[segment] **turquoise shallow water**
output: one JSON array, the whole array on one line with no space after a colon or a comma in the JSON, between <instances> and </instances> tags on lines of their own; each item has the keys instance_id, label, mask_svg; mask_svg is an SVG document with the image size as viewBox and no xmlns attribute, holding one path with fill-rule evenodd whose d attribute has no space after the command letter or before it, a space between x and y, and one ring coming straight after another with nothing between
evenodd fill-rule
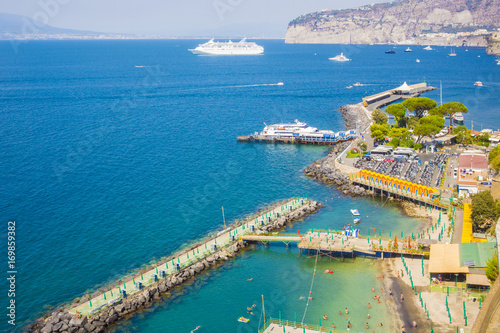
<instances>
[{"instance_id":1,"label":"turquoise shallow water","mask_svg":"<svg viewBox=\"0 0 500 333\"><path fill-rule=\"evenodd\" d=\"M17 224L16 278L17 328L44 313L49 308L73 299L140 268L143 264L171 253L187 242L202 237L222 225L221 205L228 221L245 216L274 201L305 194L324 203L326 208L290 228L291 232L310 227L341 227L350 221L349 208L358 208L363 216L362 233L369 229L415 231L420 221L402 217L397 208L369 199L344 198L335 190L307 179L300 171L312 161L326 155L325 147L236 144L235 136L262 130L263 124L298 119L322 129L342 130L343 122L337 110L342 104L360 102L361 97L404 83L426 82L437 86L443 80L444 101L460 100L472 110L465 118L492 128L500 127L496 115L498 111L499 66L481 50L457 50L457 57L449 58L444 47L430 53L417 48L413 54L384 55L384 46L286 45L281 41L263 41L267 54L256 57L196 57L187 52L197 41L41 41L22 44L19 53L14 53L9 42L0 42L0 182L0 209L4 222L15 220ZM297 298L308 291L313 261L274 245L268 249L258 248L204 276L203 281L185 289L186 294L135 317L116 331L152 332L175 326L175 332L188 332L197 325L203 325L203 332L247 330L259 323L255 317L244 327L235 321L262 294L276 304L265 313L290 319L303 313L304 305ZM305 317L314 324L327 310L329 318L349 304L356 322L366 315L354 300L365 291L356 287L374 283L375 272L361 260L346 265L322 260L318 266L334 268L334 276L317 275L318 295ZM331 63L327 58L342 52L354 60L344 64ZM282 277L289 272L299 277L299 283L287 285ZM354 89L344 87L358 81L367 85ZM13 329L2 319L0 329L5 331ZM483 89L472 86L477 79L484 82ZM245 282L249 276L255 277L250 286ZM285 86L268 86L281 80ZM2 239L7 239L5 226L1 231ZM425 95L438 98L437 91ZM0 286L7 291L5 279Z\"/></svg>"}]
</instances>

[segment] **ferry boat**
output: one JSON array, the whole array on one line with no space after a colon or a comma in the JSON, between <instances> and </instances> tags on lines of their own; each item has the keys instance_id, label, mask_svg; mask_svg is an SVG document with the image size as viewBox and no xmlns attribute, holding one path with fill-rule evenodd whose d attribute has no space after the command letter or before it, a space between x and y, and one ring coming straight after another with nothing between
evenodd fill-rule
<instances>
[{"instance_id":1,"label":"ferry boat","mask_svg":"<svg viewBox=\"0 0 500 333\"><path fill-rule=\"evenodd\" d=\"M247 42L245 38L238 42L232 42L231 40L227 42L216 42L212 39L206 43L200 45L194 49L189 49L193 54L198 55L259 55L264 53L264 48L260 46L253 42Z\"/></svg>"},{"instance_id":2,"label":"ferry boat","mask_svg":"<svg viewBox=\"0 0 500 333\"><path fill-rule=\"evenodd\" d=\"M460 112L456 112L452 117L453 122L455 126L463 126L464 124L464 118L462 113Z\"/></svg>"},{"instance_id":3,"label":"ferry boat","mask_svg":"<svg viewBox=\"0 0 500 333\"><path fill-rule=\"evenodd\" d=\"M409 46L404 52L412 52L412 50Z\"/></svg>"},{"instance_id":4,"label":"ferry boat","mask_svg":"<svg viewBox=\"0 0 500 333\"><path fill-rule=\"evenodd\" d=\"M356 137L356 130L341 131L336 133L330 130L318 130L317 128L309 126L305 123L301 122L296 119L294 123L287 123L289 124L282 123L270 125L264 124L265 126L262 132L255 134L256 138L262 138L266 140L273 139L292 139L296 141L332 142Z\"/></svg>"},{"instance_id":5,"label":"ferry boat","mask_svg":"<svg viewBox=\"0 0 500 333\"><path fill-rule=\"evenodd\" d=\"M343 53L341 53L341 54L331 58L328 59L332 61L342 62L346 62L352 60L343 55Z\"/></svg>"},{"instance_id":6,"label":"ferry boat","mask_svg":"<svg viewBox=\"0 0 500 333\"><path fill-rule=\"evenodd\" d=\"M426 47L422 49L427 50L429 51L434 49L429 45Z\"/></svg>"},{"instance_id":7,"label":"ferry boat","mask_svg":"<svg viewBox=\"0 0 500 333\"><path fill-rule=\"evenodd\" d=\"M350 210L352 215L355 216L360 216L360 215L357 209L352 209Z\"/></svg>"}]
</instances>

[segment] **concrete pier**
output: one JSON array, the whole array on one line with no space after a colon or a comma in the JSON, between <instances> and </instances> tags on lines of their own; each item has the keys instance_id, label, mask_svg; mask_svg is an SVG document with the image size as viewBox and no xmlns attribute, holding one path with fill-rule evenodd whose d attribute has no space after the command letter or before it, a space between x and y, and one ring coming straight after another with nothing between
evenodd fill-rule
<instances>
[{"instance_id":1,"label":"concrete pier","mask_svg":"<svg viewBox=\"0 0 500 333\"><path fill-rule=\"evenodd\" d=\"M420 94L437 89L436 87L427 86L426 82L408 86L411 89L403 92L396 89L386 91L373 95L363 98L363 106L367 108L370 112L376 109L389 104L395 101L402 99L407 99L420 96Z\"/></svg>"}]
</instances>

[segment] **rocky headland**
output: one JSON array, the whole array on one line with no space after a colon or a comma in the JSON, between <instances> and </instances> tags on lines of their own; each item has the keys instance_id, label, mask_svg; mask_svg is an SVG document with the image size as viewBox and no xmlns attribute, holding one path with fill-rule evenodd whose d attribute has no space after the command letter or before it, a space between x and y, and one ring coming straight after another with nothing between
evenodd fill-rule
<instances>
[{"instance_id":1,"label":"rocky headland","mask_svg":"<svg viewBox=\"0 0 500 333\"><path fill-rule=\"evenodd\" d=\"M243 241L234 243L227 249L222 249L197 262L192 265L181 270L177 273L162 279L141 291L126 298L121 298L115 303L88 317L82 315L69 313L67 305L60 307L25 328L26 332L41 333L53 333L57 332L78 333L98 333L108 331L110 327L163 299L169 296L169 293L202 272L210 268L221 264L237 254L247 243ZM274 222L263 227L257 232L270 232L284 228L286 225L301 219L323 207L320 203L311 200L300 208L278 218ZM86 298L82 297L82 302L88 302Z\"/></svg>"},{"instance_id":2,"label":"rocky headland","mask_svg":"<svg viewBox=\"0 0 500 333\"><path fill-rule=\"evenodd\" d=\"M342 44L394 44L392 43L447 45L459 46L461 45L486 47L488 34L469 34L479 29L495 30L500 27L500 2L488 0L403 0L384 3L367 5L351 9L339 10L324 10L300 16L289 23L286 35L286 43L319 43ZM444 33L449 34L441 39L438 35L429 39L428 33ZM462 33L454 38L455 33Z\"/></svg>"}]
</instances>

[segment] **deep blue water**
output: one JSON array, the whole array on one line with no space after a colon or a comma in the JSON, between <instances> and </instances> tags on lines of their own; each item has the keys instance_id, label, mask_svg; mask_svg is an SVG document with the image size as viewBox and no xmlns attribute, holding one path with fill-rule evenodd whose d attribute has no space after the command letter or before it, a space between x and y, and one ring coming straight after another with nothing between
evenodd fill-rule
<instances>
[{"instance_id":1,"label":"deep blue water","mask_svg":"<svg viewBox=\"0 0 500 333\"><path fill-rule=\"evenodd\" d=\"M409 232L419 228L419 221L401 216L399 209L368 199L342 198L337 191L307 179L300 171L314 160L326 155L327 148L319 147L236 143L235 137L262 130L263 124L298 119L321 129L342 130L344 121L336 110L343 104L360 102L361 97L403 84L425 81L435 86L443 85L443 101L461 101L470 109L465 125L474 120L474 128L500 128L499 108L500 67L480 49L457 49L455 58L448 57L446 47L429 52L413 46L414 53L402 53L405 47L399 46L395 55L385 55L386 46L286 45L283 41L259 40L266 50L262 57L202 57L188 52L198 41L170 40L166 41L33 41L22 44L17 54L9 42L0 42L0 210L2 217L1 237L6 245L7 221L16 221L16 280L17 330L55 305L67 302L165 255L221 226L221 206L225 206L226 220L241 218L274 201L305 194L327 205L322 211L293 226L292 231L319 226L340 227L349 222L349 208L357 207L366 217L360 227L365 233L369 227ZM284 318L302 317L305 304L298 301L299 295L308 293L314 258L297 257L296 251L276 246L265 249L260 247L203 276L179 296L154 307L116 329L128 332L188 332L199 324L204 332L256 331L260 309L246 326L235 320L264 295L270 304L265 314L277 317L280 310ZM318 297L306 314L306 320L314 324L328 310L332 316L348 305L354 322L363 320L365 303L359 306L352 294L363 295L377 282L373 268L361 259L352 264L321 260L319 268L334 267L336 275L317 275ZM343 52L354 61L334 64L327 58ZM0 325L2 331L12 330L4 315ZM358 81L366 85L349 89L344 87ZM425 95L439 101L439 90ZM3 278L0 292L5 296L8 287ZM371 316L386 317L382 307ZM485 85L479 89L472 84L479 79ZM3 296L1 306L5 309L8 299ZM268 85L283 81L285 86ZM255 277L250 286L245 279Z\"/></svg>"}]
</instances>

